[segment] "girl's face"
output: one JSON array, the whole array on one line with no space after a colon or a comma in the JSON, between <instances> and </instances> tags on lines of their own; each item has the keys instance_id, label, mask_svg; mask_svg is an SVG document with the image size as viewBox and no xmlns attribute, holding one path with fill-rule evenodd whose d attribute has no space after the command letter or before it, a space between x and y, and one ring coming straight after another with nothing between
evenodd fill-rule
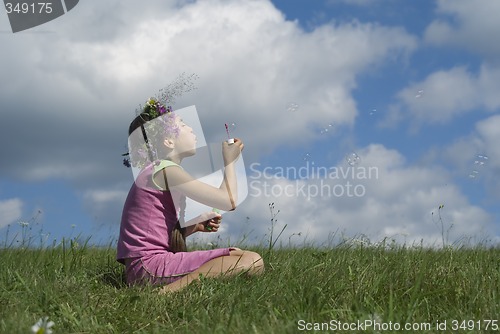
<instances>
[{"instance_id":1,"label":"girl's face","mask_svg":"<svg viewBox=\"0 0 500 334\"><path fill-rule=\"evenodd\" d=\"M179 129L179 133L177 137L174 141L175 144L174 149L179 156L185 157L194 155L196 152L196 136L193 132L192 128L186 124L184 122L178 115L176 118L176 123Z\"/></svg>"}]
</instances>

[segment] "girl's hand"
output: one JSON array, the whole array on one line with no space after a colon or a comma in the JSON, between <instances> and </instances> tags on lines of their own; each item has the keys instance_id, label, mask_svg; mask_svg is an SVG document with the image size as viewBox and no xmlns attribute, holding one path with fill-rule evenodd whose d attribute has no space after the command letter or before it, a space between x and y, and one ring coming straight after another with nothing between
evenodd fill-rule
<instances>
[{"instance_id":1,"label":"girl's hand","mask_svg":"<svg viewBox=\"0 0 500 334\"><path fill-rule=\"evenodd\" d=\"M211 211L203 214L203 215L208 217L208 219L196 225L196 231L203 232L217 232L220 226L221 220L222 220L222 216L221 214L216 212Z\"/></svg>"},{"instance_id":2,"label":"girl's hand","mask_svg":"<svg viewBox=\"0 0 500 334\"><path fill-rule=\"evenodd\" d=\"M224 166L226 166L238 159L244 147L244 145L240 138L235 138L233 144L229 144L225 140L222 145L222 151L224 163Z\"/></svg>"}]
</instances>

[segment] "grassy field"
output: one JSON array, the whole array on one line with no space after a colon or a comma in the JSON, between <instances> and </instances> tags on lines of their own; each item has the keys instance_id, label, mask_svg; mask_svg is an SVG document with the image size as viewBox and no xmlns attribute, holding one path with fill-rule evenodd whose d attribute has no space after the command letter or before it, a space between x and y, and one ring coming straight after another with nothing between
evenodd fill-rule
<instances>
[{"instance_id":1,"label":"grassy field","mask_svg":"<svg viewBox=\"0 0 500 334\"><path fill-rule=\"evenodd\" d=\"M7 248L0 251L0 333L31 333L31 326L44 316L54 322L53 333L275 333L322 332L353 332L376 333L408 332L425 333L500 333L500 249L483 247L434 249L377 246L373 247L346 245L328 248L254 249L263 255L267 266L265 275L249 279L243 276L230 279L204 279L173 295L161 296L151 287L127 287L122 281L122 266L115 261L115 248L96 248L78 245L70 241L57 246L40 249ZM405 331L405 326L410 326L416 330Z\"/></svg>"}]
</instances>

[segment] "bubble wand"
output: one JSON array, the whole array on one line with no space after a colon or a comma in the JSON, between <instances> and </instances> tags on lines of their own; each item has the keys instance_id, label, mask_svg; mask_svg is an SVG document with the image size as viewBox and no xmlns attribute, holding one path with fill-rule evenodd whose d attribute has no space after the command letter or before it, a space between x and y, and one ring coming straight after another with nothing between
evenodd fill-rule
<instances>
[{"instance_id":1,"label":"bubble wand","mask_svg":"<svg viewBox=\"0 0 500 334\"><path fill-rule=\"evenodd\" d=\"M225 127L228 138L228 140L227 141L229 145L234 144L234 140L235 139L231 138L229 131L229 127L227 123L225 123ZM213 208L212 211L218 214L220 214L220 210L216 208ZM208 226L206 226L206 230L208 231L212 231L212 227Z\"/></svg>"},{"instance_id":2,"label":"bubble wand","mask_svg":"<svg viewBox=\"0 0 500 334\"><path fill-rule=\"evenodd\" d=\"M232 138L230 137L229 128L227 123L225 123L225 127L228 138L227 142L228 142L229 145L234 144L234 138Z\"/></svg>"}]
</instances>

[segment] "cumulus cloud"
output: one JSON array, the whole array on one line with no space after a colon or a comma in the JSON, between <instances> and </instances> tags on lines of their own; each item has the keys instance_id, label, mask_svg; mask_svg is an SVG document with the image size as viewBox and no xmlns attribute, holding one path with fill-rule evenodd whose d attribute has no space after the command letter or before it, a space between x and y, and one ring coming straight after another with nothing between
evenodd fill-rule
<instances>
[{"instance_id":1,"label":"cumulus cloud","mask_svg":"<svg viewBox=\"0 0 500 334\"><path fill-rule=\"evenodd\" d=\"M451 145L439 148L437 153L432 162L441 164L447 167L454 176L470 185L481 185L485 187L485 199L482 201L487 205L494 203L500 196L500 184L499 180L500 170L500 152L497 144L500 139L500 135L498 131L500 124L500 115L494 115L483 119L475 123L471 132L455 139Z\"/></svg>"},{"instance_id":2,"label":"cumulus cloud","mask_svg":"<svg viewBox=\"0 0 500 334\"><path fill-rule=\"evenodd\" d=\"M292 179L292 171L285 172L275 167L267 169L268 174L254 172L249 175L250 196L239 208L238 216L228 216L228 233L238 231L237 235L242 235L241 230L260 236L270 233L271 219L268 203L274 202L276 210L280 210L274 233L278 233L287 224L282 240L285 245L291 240L295 244L310 241L317 245L334 241L343 235L349 238L367 238L373 243L386 239L410 245L423 243L428 246L440 246L444 243L449 244L470 241L489 241L489 236L495 234L491 216L483 209L469 202L446 170L433 165L420 167L409 165L401 153L378 144L372 144L358 151L362 161L354 169L343 162L333 166L327 166L330 175ZM322 166L308 166L310 173L317 171ZM345 177L334 177L334 169L339 173L347 173ZM348 194L348 182L350 183L351 195ZM355 171L353 179L349 171ZM369 172L369 168L377 169ZM245 217L249 217L248 224Z\"/></svg>"},{"instance_id":3,"label":"cumulus cloud","mask_svg":"<svg viewBox=\"0 0 500 334\"><path fill-rule=\"evenodd\" d=\"M325 25L307 34L295 23L285 21L281 13L267 1L239 2L203 1L186 5L174 11L148 17L138 13L127 33L113 33L105 40L63 32L43 38L27 36L24 43L15 40L18 47L6 51L3 71L12 74L12 80L2 84L2 112L11 126L2 133L2 139L13 138L18 126L31 131L30 139L19 138L26 159L34 154L41 169L34 175L41 178L59 174L58 169L68 169L73 167L65 157L77 158L77 154L67 154L75 147L86 156L96 157L92 162L102 167L99 158L106 149L110 155L124 136L126 125L138 103L176 76L182 70L197 73L200 77L198 92L185 98L181 103L196 103L208 115L205 119L207 130L215 130L229 117L245 125L237 130L257 147L277 146L289 141L294 133L302 133L305 141L314 135L307 125L335 120L340 124L352 124L356 114L355 103L349 92L355 87L355 77L368 66L384 61L387 55L395 51L408 52L415 48L415 39L402 30L366 24ZM289 118L285 107L288 101L296 101L300 106L300 113ZM269 116L283 120L271 131L266 130L272 121ZM42 153L28 141L32 139L49 149ZM23 100L23 112L8 112L16 109L18 100ZM6 165L7 173L15 173L15 165ZM8 153L15 153L22 160L22 156L15 146ZM84 14L91 15L86 6L81 6ZM45 171L55 166L53 175ZM34 172L28 168L22 171L27 174ZM122 20L132 15L128 13Z\"/></svg>"},{"instance_id":4,"label":"cumulus cloud","mask_svg":"<svg viewBox=\"0 0 500 334\"><path fill-rule=\"evenodd\" d=\"M498 145L500 138L500 133L498 130L500 126L500 115L495 115L479 122L476 125L477 132L481 142L483 143L483 154L489 158L480 167L485 179L486 186L488 193L496 199L500 198L500 148Z\"/></svg>"},{"instance_id":5,"label":"cumulus cloud","mask_svg":"<svg viewBox=\"0 0 500 334\"><path fill-rule=\"evenodd\" d=\"M427 28L425 32L424 39L429 43L441 46L443 45L454 46L470 50L472 52L485 56L491 61L496 62L495 58L500 54L500 47L495 37L500 30L500 23L496 15L500 10L500 2L493 0L470 1L464 0L438 0L436 12L442 16L433 21Z\"/></svg>"},{"instance_id":6,"label":"cumulus cloud","mask_svg":"<svg viewBox=\"0 0 500 334\"><path fill-rule=\"evenodd\" d=\"M420 82L410 84L396 94L398 102L391 106L391 110L388 114L385 125L396 124L406 116L410 116L416 127L423 124L442 124L447 123L466 113L477 111L497 112L500 107L500 98L496 90L497 83L500 78L500 68L484 64L477 75L463 66L454 67L448 70L442 70L432 73Z\"/></svg>"},{"instance_id":7,"label":"cumulus cloud","mask_svg":"<svg viewBox=\"0 0 500 334\"><path fill-rule=\"evenodd\" d=\"M500 99L497 93L497 83L500 78L500 67L497 61L500 49L493 38L500 30L500 25L494 14L500 9L498 1L483 0L478 2L438 0L436 12L439 17L428 26L424 35L424 41L435 46L448 48L452 46L468 49L474 53L484 57L483 62L478 70L462 65L456 65L450 68L435 71L419 82L413 82L396 94L397 102L390 106L385 119L380 125L387 126L393 126L405 119L410 119L413 123L412 131L425 124L443 124L451 122L466 113L475 112L497 112L500 107Z\"/></svg>"},{"instance_id":8,"label":"cumulus cloud","mask_svg":"<svg viewBox=\"0 0 500 334\"><path fill-rule=\"evenodd\" d=\"M90 212L92 212L93 215L97 220L105 222L110 225L119 225L121 217L122 210L127 194L127 190L105 189L97 189L93 188L84 192L82 199L84 207Z\"/></svg>"},{"instance_id":9,"label":"cumulus cloud","mask_svg":"<svg viewBox=\"0 0 500 334\"><path fill-rule=\"evenodd\" d=\"M374 0L328 0L327 3L333 5L341 3L344 4L358 6L368 6L372 5L378 1Z\"/></svg>"},{"instance_id":10,"label":"cumulus cloud","mask_svg":"<svg viewBox=\"0 0 500 334\"><path fill-rule=\"evenodd\" d=\"M18 198L11 198L13 199L0 200L0 229L19 220L22 216L23 201Z\"/></svg>"},{"instance_id":11,"label":"cumulus cloud","mask_svg":"<svg viewBox=\"0 0 500 334\"><path fill-rule=\"evenodd\" d=\"M356 103L351 94L356 85L356 76L369 68L411 53L416 47L416 38L401 29L361 23L326 24L306 33L296 22L286 21L283 15L268 1L156 1L149 6L141 4L82 3L69 14L44 26L51 33L41 34L0 35L1 44L10 46L2 50L1 77L9 77L0 83L0 90L2 122L0 140L12 144L1 147L3 160L0 171L6 178L27 180L66 179L82 193L96 191L108 186L112 187L130 178L130 172L121 167L120 154L126 150L127 129L137 106L182 72L199 74L198 90L178 99L177 107L196 104L208 141L215 142L224 139L223 123L230 121L239 124L234 135L246 139L246 160L254 161L282 145L302 145L313 140L317 134L312 128L335 121L338 126L353 126L356 115ZM297 112L287 111L286 105L292 101L300 106ZM96 196L86 196L87 202Z\"/></svg>"}]
</instances>

